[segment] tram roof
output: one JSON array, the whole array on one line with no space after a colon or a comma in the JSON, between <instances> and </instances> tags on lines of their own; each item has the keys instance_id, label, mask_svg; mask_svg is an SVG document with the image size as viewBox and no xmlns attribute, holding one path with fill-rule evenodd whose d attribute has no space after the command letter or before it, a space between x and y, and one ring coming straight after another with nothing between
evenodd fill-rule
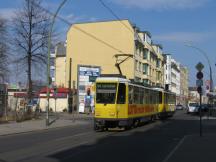
<instances>
[{"instance_id":1,"label":"tram roof","mask_svg":"<svg viewBox=\"0 0 216 162\"><path fill-rule=\"evenodd\" d=\"M125 78L117 77L99 77L95 80L98 82L98 81L101 82L99 81L106 82L104 81L111 82L129 82L131 81Z\"/></svg>"}]
</instances>

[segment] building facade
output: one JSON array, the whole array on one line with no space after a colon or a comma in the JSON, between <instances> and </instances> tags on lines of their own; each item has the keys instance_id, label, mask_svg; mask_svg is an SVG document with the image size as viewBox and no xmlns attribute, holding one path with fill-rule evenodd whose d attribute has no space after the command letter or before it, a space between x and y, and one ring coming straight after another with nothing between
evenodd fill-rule
<instances>
[{"instance_id":1,"label":"building facade","mask_svg":"<svg viewBox=\"0 0 216 162\"><path fill-rule=\"evenodd\" d=\"M175 93L176 93L177 96L180 96L180 63L179 63L173 59L171 59L171 91Z\"/></svg>"},{"instance_id":2,"label":"building facade","mask_svg":"<svg viewBox=\"0 0 216 162\"><path fill-rule=\"evenodd\" d=\"M55 54L56 58L55 56L55 84L59 87L66 87L66 43L62 42L61 42L56 45Z\"/></svg>"},{"instance_id":3,"label":"building facade","mask_svg":"<svg viewBox=\"0 0 216 162\"><path fill-rule=\"evenodd\" d=\"M165 54L164 57L166 64L165 62L164 71L164 77L165 85L166 89L176 94L177 97L176 102L177 104L180 103L180 98L181 94L180 89L181 80L180 69L180 63L174 60L170 54Z\"/></svg>"},{"instance_id":4,"label":"building facade","mask_svg":"<svg viewBox=\"0 0 216 162\"><path fill-rule=\"evenodd\" d=\"M182 65L180 65L180 102L181 104L186 106L188 103L189 91L188 86L189 88L189 75L188 68Z\"/></svg>"},{"instance_id":5,"label":"building facade","mask_svg":"<svg viewBox=\"0 0 216 162\"><path fill-rule=\"evenodd\" d=\"M119 54L130 54L134 57L127 59L124 63L120 65L122 72L128 79L134 79L135 81L144 83L149 85L164 87L163 72L163 65L164 67L162 52L162 47L159 45L153 45L151 40L151 36L149 32L141 32L138 28L133 25L127 20L121 20L121 22L117 21L95 22L78 24L74 24L69 30L67 34L66 66L65 85L68 86L70 65L70 58L72 58L72 65L71 69L72 73L72 77L71 82L74 82L77 86L77 80L78 76L77 73L79 65L93 66L97 66L101 67L101 74L119 74L118 70L115 66L116 59L115 59L114 55ZM56 83L59 83L58 78Z\"/></svg>"}]
</instances>

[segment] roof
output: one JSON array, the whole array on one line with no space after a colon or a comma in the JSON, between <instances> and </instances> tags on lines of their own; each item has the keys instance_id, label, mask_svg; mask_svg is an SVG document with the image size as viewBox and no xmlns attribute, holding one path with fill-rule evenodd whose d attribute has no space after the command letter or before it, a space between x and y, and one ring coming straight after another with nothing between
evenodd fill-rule
<instances>
[{"instance_id":1,"label":"roof","mask_svg":"<svg viewBox=\"0 0 216 162\"><path fill-rule=\"evenodd\" d=\"M96 82L104 82L108 81L117 82L130 82L130 80L124 78L118 77L98 77L96 80Z\"/></svg>"},{"instance_id":2,"label":"roof","mask_svg":"<svg viewBox=\"0 0 216 162\"><path fill-rule=\"evenodd\" d=\"M57 92L60 93L68 93L69 92L69 88L57 88ZM47 87L43 87L40 91L40 93L47 93ZM55 90L52 88L50 88L49 91L52 92Z\"/></svg>"}]
</instances>

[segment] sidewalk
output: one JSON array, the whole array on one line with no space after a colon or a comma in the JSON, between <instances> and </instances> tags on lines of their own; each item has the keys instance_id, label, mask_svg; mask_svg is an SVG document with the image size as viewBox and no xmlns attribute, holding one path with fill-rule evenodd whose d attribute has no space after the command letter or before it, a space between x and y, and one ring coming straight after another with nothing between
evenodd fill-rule
<instances>
[{"instance_id":1,"label":"sidewalk","mask_svg":"<svg viewBox=\"0 0 216 162\"><path fill-rule=\"evenodd\" d=\"M194 162L192 161L201 162L211 162L215 161L216 157L215 151L216 149L216 134L214 133L210 133L212 134L205 134L201 137L198 135L189 135L184 137L179 143L175 149L173 153L172 151L171 153L167 159L162 162Z\"/></svg>"},{"instance_id":2,"label":"sidewalk","mask_svg":"<svg viewBox=\"0 0 216 162\"><path fill-rule=\"evenodd\" d=\"M45 130L50 129L62 127L69 126L81 125L88 124L91 119L92 121L92 115L80 114L71 114L61 113L63 114L58 114L58 117L57 121L54 114L52 114L50 115L50 119L51 125L47 127L46 124L45 118L45 114L42 115L40 119L33 120L29 120L22 122L17 123L17 122L1 123L0 126L0 136L5 135L17 134L22 133L30 132L35 131Z\"/></svg>"},{"instance_id":3,"label":"sidewalk","mask_svg":"<svg viewBox=\"0 0 216 162\"><path fill-rule=\"evenodd\" d=\"M196 128L196 132L192 132L188 134L185 134L178 143L168 155L163 162L195 162L193 161L200 162L214 162L216 158L216 152L215 154L216 146L216 121L215 117L211 117L210 116L209 121L207 117L202 117L204 118L202 122L202 136L200 136L200 133L199 120L196 124L198 125L194 125Z\"/></svg>"}]
</instances>

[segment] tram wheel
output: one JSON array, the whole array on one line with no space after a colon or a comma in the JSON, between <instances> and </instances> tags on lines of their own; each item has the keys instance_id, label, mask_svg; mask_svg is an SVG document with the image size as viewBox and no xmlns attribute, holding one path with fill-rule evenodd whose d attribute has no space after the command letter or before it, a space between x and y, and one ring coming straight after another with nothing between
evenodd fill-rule
<instances>
[{"instance_id":1,"label":"tram wheel","mask_svg":"<svg viewBox=\"0 0 216 162\"><path fill-rule=\"evenodd\" d=\"M133 125L135 128L139 126L140 121L137 119L135 120L134 121Z\"/></svg>"}]
</instances>

